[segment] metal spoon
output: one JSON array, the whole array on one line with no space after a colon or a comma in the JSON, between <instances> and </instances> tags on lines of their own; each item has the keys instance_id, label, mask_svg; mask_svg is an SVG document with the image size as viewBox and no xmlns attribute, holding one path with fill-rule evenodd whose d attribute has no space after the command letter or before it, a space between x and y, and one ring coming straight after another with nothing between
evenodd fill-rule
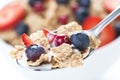
<instances>
[{"instance_id":1,"label":"metal spoon","mask_svg":"<svg viewBox=\"0 0 120 80\"><path fill-rule=\"evenodd\" d=\"M88 34L90 34L97 38L102 30L111 22L120 15L120 6L113 11L106 17L98 24L93 28L89 30L85 30L84 32ZM24 62L27 60L16 60L17 64L23 68L27 69L31 69L37 71L42 71L51 70L51 65L50 64L46 65L44 65L36 67L31 67L27 65L28 64ZM95 50L91 48L89 54L83 59L85 59L92 54ZM25 59L24 57L23 59Z\"/></svg>"},{"instance_id":2,"label":"metal spoon","mask_svg":"<svg viewBox=\"0 0 120 80\"><path fill-rule=\"evenodd\" d=\"M114 10L100 22L93 28L89 30L85 30L85 32L92 35L97 38L103 29L110 23L120 15L120 6L118 7ZM94 49L91 48L89 54L83 59L85 59L89 56L94 52Z\"/></svg>"}]
</instances>

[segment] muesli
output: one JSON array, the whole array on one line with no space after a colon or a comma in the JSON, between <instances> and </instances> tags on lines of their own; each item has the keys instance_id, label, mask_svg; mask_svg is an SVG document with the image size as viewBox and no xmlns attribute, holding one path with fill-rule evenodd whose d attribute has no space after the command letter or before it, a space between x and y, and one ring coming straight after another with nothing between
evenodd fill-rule
<instances>
[{"instance_id":1,"label":"muesli","mask_svg":"<svg viewBox=\"0 0 120 80\"><path fill-rule=\"evenodd\" d=\"M18 45L16 45L14 49L11 52L11 56L16 59L19 60L20 60L25 57L26 57L26 62L28 66L36 67L37 66L41 66L43 64L51 64L51 65L53 69L56 68L74 67L76 67L83 64L83 59L88 55L91 48L95 49L99 46L100 42L100 41L91 35L84 33L81 26L76 22L71 22L71 23L64 25L60 26L59 28L54 31L51 31L47 29L44 29L33 33L29 36L25 34L22 35L22 39L24 44L24 46Z\"/></svg>"}]
</instances>

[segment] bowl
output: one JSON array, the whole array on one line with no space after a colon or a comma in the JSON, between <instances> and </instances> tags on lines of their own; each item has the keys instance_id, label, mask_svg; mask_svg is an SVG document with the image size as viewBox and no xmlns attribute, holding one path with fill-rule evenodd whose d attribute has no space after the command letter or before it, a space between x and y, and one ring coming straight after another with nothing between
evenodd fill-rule
<instances>
[{"instance_id":1,"label":"bowl","mask_svg":"<svg viewBox=\"0 0 120 80\"><path fill-rule=\"evenodd\" d=\"M112 42L107 45L96 50L91 56L84 60L84 64L81 66L74 68L70 68L58 69L50 71L35 71L22 68L21 67L17 65L16 61L10 57L9 53L13 48L13 47L5 43L4 41L0 40L0 59L0 63L2 62L0 69L4 71L0 71L0 73L4 75L4 76L8 75L9 76L5 78L11 79L10 78L8 77L15 78L16 76L17 80L22 78L30 80L42 80L40 79L49 80L59 80L57 79L66 80L72 79L77 80L110 80L115 80L113 79L119 80L120 78L118 75L120 72L120 56L119 52L120 46L120 37L119 37ZM16 80L14 79L12 79L12 80Z\"/></svg>"}]
</instances>

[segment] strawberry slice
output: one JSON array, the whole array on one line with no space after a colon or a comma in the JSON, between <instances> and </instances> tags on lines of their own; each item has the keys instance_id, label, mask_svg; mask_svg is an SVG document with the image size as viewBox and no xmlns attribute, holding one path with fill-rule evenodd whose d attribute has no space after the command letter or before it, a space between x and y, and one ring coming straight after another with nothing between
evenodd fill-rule
<instances>
[{"instance_id":1,"label":"strawberry slice","mask_svg":"<svg viewBox=\"0 0 120 80\"><path fill-rule=\"evenodd\" d=\"M56 34L52 32L48 31L50 30L44 29L43 28L43 32L49 41L52 47L55 47L60 45L64 43L70 44L70 40L68 36L64 34Z\"/></svg>"},{"instance_id":2,"label":"strawberry slice","mask_svg":"<svg viewBox=\"0 0 120 80\"><path fill-rule=\"evenodd\" d=\"M90 16L86 18L82 25L84 30L87 30L92 28L98 24L102 19L99 17L94 16Z\"/></svg>"},{"instance_id":3,"label":"strawberry slice","mask_svg":"<svg viewBox=\"0 0 120 80\"><path fill-rule=\"evenodd\" d=\"M113 11L114 9L120 5L120 0L103 0L103 4L105 9L109 12Z\"/></svg>"},{"instance_id":4,"label":"strawberry slice","mask_svg":"<svg viewBox=\"0 0 120 80\"><path fill-rule=\"evenodd\" d=\"M70 44L70 40L68 36L64 34L61 34L60 36L60 34L56 36L51 44L53 48L54 47L58 46L64 43Z\"/></svg>"},{"instance_id":5,"label":"strawberry slice","mask_svg":"<svg viewBox=\"0 0 120 80\"><path fill-rule=\"evenodd\" d=\"M22 33L22 40L25 46L28 47L33 44L35 44L29 37L28 35L24 33L23 35Z\"/></svg>"},{"instance_id":6,"label":"strawberry slice","mask_svg":"<svg viewBox=\"0 0 120 80\"><path fill-rule=\"evenodd\" d=\"M10 28L16 27L15 26L21 19L23 19L23 18L25 15L25 9L18 3L12 3L14 2L10 3L0 10L0 29L1 31L6 30Z\"/></svg>"},{"instance_id":7,"label":"strawberry slice","mask_svg":"<svg viewBox=\"0 0 120 80\"><path fill-rule=\"evenodd\" d=\"M113 28L111 24L110 24L104 29L103 30L98 38L102 41L101 42L100 47L105 45L109 43L115 39L116 38L116 34L114 29ZM92 28L98 24L102 19L98 17L93 16L89 16L83 23L82 25L84 30L87 30Z\"/></svg>"},{"instance_id":8,"label":"strawberry slice","mask_svg":"<svg viewBox=\"0 0 120 80\"><path fill-rule=\"evenodd\" d=\"M52 43L54 39L57 35L54 33L46 29L43 29L43 32L45 36L46 36L50 43Z\"/></svg>"}]
</instances>

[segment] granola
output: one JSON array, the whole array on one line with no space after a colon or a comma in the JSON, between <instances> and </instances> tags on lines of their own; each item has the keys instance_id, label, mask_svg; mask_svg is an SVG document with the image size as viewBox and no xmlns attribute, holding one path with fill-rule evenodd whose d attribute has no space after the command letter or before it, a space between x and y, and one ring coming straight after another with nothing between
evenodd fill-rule
<instances>
[{"instance_id":1,"label":"granola","mask_svg":"<svg viewBox=\"0 0 120 80\"><path fill-rule=\"evenodd\" d=\"M22 46L19 46L15 47L13 51L11 51L11 54L13 58L18 59L19 59L19 60L23 58L23 56L26 56L27 58L28 59L24 62L27 62L27 65L32 66L34 67L39 66L43 64L51 64L51 65L53 69L56 68L74 67L76 67L83 64L83 59L89 54L90 48L96 49L99 46L100 42L99 40L95 38L91 35L88 35L90 39L90 43L89 44L84 50L80 50L75 47L76 46L71 43L68 43L64 42L59 45L55 45L53 46L51 45L54 41L56 37L57 36L63 34L61 35L65 34L69 34L69 35L69 39L73 34L82 33L82 28L79 24L75 22L73 22L69 23L70 24L60 26L56 31L56 33L51 33L53 32L47 33L48 34L50 34L49 37L47 36L46 35L46 31L45 34L43 30L42 30L32 33L29 38L31 38L29 39L33 41L36 43L32 44L28 41L27 41L28 43L25 42L25 40L23 40L23 44L24 43L26 47ZM30 57L27 53L27 52L31 52L29 53L32 54L30 49L27 48L39 48L39 49L34 51L33 49L33 52L38 53L37 51L43 51L43 53L37 58L36 57L39 54L36 54L36 55L34 58L36 58L36 60L34 60L32 56L31 58L28 57ZM26 44L29 44L27 43L31 44L30 46L26 46ZM37 46L40 45L41 47ZM55 36L55 37L53 36L54 34ZM53 37L50 37L51 35ZM54 38L54 40L51 39ZM60 40L59 38L58 42ZM70 34L68 33L72 33ZM53 41L50 41L51 40Z\"/></svg>"}]
</instances>

